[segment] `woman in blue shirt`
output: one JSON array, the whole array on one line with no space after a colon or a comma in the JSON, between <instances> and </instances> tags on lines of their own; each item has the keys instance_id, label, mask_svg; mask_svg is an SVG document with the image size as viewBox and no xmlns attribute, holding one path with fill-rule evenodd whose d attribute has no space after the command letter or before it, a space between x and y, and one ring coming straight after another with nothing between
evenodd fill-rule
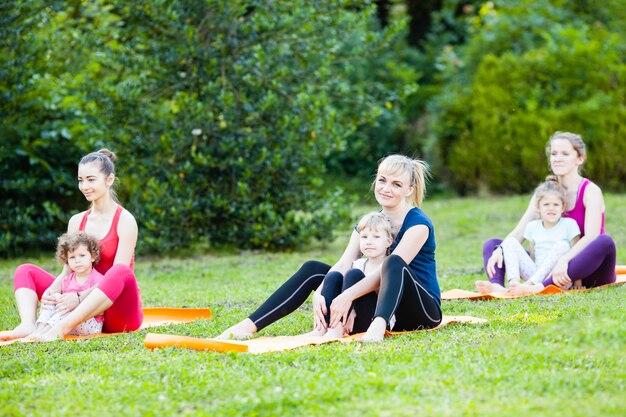
<instances>
[{"instance_id":1,"label":"woman in blue shirt","mask_svg":"<svg viewBox=\"0 0 626 417\"><path fill-rule=\"evenodd\" d=\"M330 275L343 277L351 269L353 261L361 257L358 232L353 230L349 243L339 261L333 267L317 261L308 261L255 311L247 318L223 332L218 338L225 339L244 339L293 311L305 302L312 291L315 328L321 330L343 326L351 333L366 332L361 340L368 342L381 341L394 316L395 322L393 328L400 331L435 327L440 324L442 318L439 287L436 274L435 250L436 246L432 222L420 208L425 195L426 163L400 155L392 155L383 159L379 165L373 186L375 197L383 212L391 222L395 238L390 248L391 254L378 270L344 282L341 294L332 299L323 296L324 282ZM352 307L357 315L354 322L348 321Z\"/></svg>"}]
</instances>

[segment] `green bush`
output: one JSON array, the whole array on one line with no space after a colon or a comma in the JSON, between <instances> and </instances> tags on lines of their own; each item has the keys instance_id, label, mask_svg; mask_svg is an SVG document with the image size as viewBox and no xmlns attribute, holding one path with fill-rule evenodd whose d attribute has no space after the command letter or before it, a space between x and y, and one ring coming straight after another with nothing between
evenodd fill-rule
<instances>
[{"instance_id":1,"label":"green bush","mask_svg":"<svg viewBox=\"0 0 626 417\"><path fill-rule=\"evenodd\" d=\"M431 108L435 115L433 125L444 166L448 167L451 183L461 192L491 191L500 192L524 192L533 188L548 172L543 148L551 134L558 129L582 133L588 146L589 157L584 173L609 190L625 190L626 169L620 159L626 148L623 138L626 133L626 67L623 38L597 20L591 26L571 11L550 2L523 2L519 5L484 11L476 33L465 49L459 49L457 66L447 65L443 89Z\"/></svg>"},{"instance_id":2,"label":"green bush","mask_svg":"<svg viewBox=\"0 0 626 417\"><path fill-rule=\"evenodd\" d=\"M97 111L93 106L93 70L89 70L91 54L87 53L94 45L92 36L79 40L75 31L81 20L71 17L72 7L61 10L53 1L48 7L32 2L16 3L11 6L3 6L0 10L0 146L0 186L2 193L0 204L0 254L14 254L28 248L49 248L55 244L57 236L65 229L70 212L76 211L84 201L76 190L76 161L95 144L94 138L102 137L103 127L98 121ZM78 42L82 43L81 48L75 48ZM84 27L85 32L94 28Z\"/></svg>"},{"instance_id":3,"label":"green bush","mask_svg":"<svg viewBox=\"0 0 626 417\"><path fill-rule=\"evenodd\" d=\"M355 125L354 132L349 135L339 148L333 151L326 160L326 165L330 174L345 177L359 178L366 183L371 179L378 161L384 156L394 153L405 153L418 156L420 150L406 143L405 137L408 127L405 119L408 102L417 91L416 81L420 76L416 64L420 56L418 51L408 45L406 41L407 34L402 20L393 20L387 30L389 37L388 49L365 56L359 60L359 66L355 65L350 77L352 83L358 85L380 85L394 93L387 97L380 115L372 122L368 121Z\"/></svg>"},{"instance_id":4,"label":"green bush","mask_svg":"<svg viewBox=\"0 0 626 417\"><path fill-rule=\"evenodd\" d=\"M348 216L348 203L339 190L325 188L322 179L325 157L344 147L357 126L374 122L405 87L402 80L391 85L354 76L376 55L387 49L399 26L383 31L371 27L373 9L368 5L355 8L353 2L199 1L132 3L100 0L89 2L17 2L2 9L2 47L0 91L4 99L0 105L2 141L3 175L3 200L0 211L3 218L0 250L12 252L53 243L53 237L64 229L68 216L80 208L81 200L75 188L75 164L80 155L106 145L118 154L119 197L140 223L140 249L157 251L182 248L200 240L243 247L290 248L312 237L325 238Z\"/></svg>"}]
</instances>

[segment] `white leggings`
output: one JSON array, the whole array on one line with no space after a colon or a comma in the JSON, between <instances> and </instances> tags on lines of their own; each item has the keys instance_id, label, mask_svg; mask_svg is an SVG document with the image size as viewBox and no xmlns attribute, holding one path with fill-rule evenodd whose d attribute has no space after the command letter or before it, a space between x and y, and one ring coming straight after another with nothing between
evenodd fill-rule
<instances>
[{"instance_id":1,"label":"white leggings","mask_svg":"<svg viewBox=\"0 0 626 417\"><path fill-rule=\"evenodd\" d=\"M567 252L570 248L569 243L561 241L554 245L552 249L541 265L537 265L526 251L519 241L514 238L507 238L501 244L503 251L506 274L508 281L519 281L520 277L530 283L536 284L542 282L551 272L559 258Z\"/></svg>"}]
</instances>

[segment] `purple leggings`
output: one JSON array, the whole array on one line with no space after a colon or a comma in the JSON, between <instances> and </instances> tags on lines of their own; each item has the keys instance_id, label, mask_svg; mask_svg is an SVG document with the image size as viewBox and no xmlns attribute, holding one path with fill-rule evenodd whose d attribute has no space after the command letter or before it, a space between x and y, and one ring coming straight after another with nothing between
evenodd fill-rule
<instances>
[{"instance_id":1,"label":"purple leggings","mask_svg":"<svg viewBox=\"0 0 626 417\"><path fill-rule=\"evenodd\" d=\"M616 264L616 247L612 238L605 234L597 237L569 262L568 267L568 274L572 281L582 280L584 286L587 288L595 287L615 282L616 278L615 266ZM486 271L487 262L497 245L501 244L502 239L493 238L486 241L483 247L483 253L484 267ZM501 268L496 267L496 273L489 280L490 282L504 286L505 279L505 265ZM550 276L543 281L543 286L553 285L552 277Z\"/></svg>"}]
</instances>

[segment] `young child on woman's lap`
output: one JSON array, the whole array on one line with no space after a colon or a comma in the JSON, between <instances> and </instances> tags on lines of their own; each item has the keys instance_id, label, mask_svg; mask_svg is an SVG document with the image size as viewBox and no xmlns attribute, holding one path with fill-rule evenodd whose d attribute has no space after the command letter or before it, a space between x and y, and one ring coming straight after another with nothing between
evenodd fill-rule
<instances>
[{"instance_id":1,"label":"young child on woman's lap","mask_svg":"<svg viewBox=\"0 0 626 417\"><path fill-rule=\"evenodd\" d=\"M356 229L359 234L359 240L360 250L363 257L352 262L352 269L357 269L363 272L363 275L367 275L379 269L388 255L388 250L394 240L391 223L387 217L381 212L373 212L365 215L359 222ZM325 337L338 338L351 331L356 315L353 308L348 318L347 323L321 331L314 330L310 335L324 335ZM329 304L333 300L328 300Z\"/></svg>"},{"instance_id":2,"label":"young child on woman's lap","mask_svg":"<svg viewBox=\"0 0 626 417\"><path fill-rule=\"evenodd\" d=\"M529 241L530 247L530 254L523 248L522 243L510 236L501 243L506 269L506 276L509 282L510 292L515 293L515 288L520 282L520 278L526 281L527 286L541 284L544 279L548 277L560 257L567 253L571 247L580 237L580 230L574 219L562 217L565 207L565 190L556 182L556 178L549 177L546 181L537 187L534 194L540 219L528 223L524 231L523 238Z\"/></svg>"},{"instance_id":3,"label":"young child on woman's lap","mask_svg":"<svg viewBox=\"0 0 626 417\"><path fill-rule=\"evenodd\" d=\"M62 294L76 293L80 303L80 293L97 285L104 276L92 267L97 262L100 256L99 242L93 237L83 232L62 235L59 239L57 247L56 259L69 267L70 273L63 277L58 277L46 292L58 301ZM36 329L29 337L34 338L46 332L53 326L62 320L70 311L61 309L55 304L42 303L39 317L36 323ZM96 316L81 323L68 334L75 335L83 335L101 333L103 325L104 316Z\"/></svg>"}]
</instances>

